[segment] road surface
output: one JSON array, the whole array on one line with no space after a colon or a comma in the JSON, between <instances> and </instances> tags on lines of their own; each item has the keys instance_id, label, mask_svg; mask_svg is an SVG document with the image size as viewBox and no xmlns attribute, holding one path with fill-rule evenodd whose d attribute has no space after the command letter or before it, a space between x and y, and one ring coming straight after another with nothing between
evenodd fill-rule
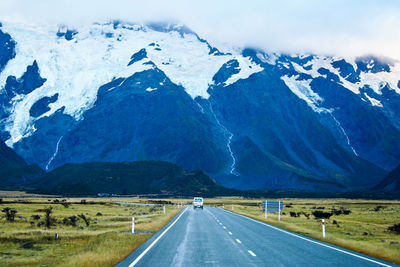
<instances>
[{"instance_id":1,"label":"road surface","mask_svg":"<svg viewBox=\"0 0 400 267\"><path fill-rule=\"evenodd\" d=\"M118 267L127 266L230 266L349 266L353 267L360 266L396 266L387 262L305 237L228 211L211 207L204 207L204 210L187 207L167 225L119 264Z\"/></svg>"}]
</instances>

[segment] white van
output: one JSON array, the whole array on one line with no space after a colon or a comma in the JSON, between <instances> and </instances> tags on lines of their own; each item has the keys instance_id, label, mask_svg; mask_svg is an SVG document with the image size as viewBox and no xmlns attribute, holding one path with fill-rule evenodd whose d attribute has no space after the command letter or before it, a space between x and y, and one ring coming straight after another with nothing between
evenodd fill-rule
<instances>
[{"instance_id":1,"label":"white van","mask_svg":"<svg viewBox=\"0 0 400 267\"><path fill-rule=\"evenodd\" d=\"M199 208L203 209L203 198L201 197L195 197L193 201L193 209Z\"/></svg>"}]
</instances>

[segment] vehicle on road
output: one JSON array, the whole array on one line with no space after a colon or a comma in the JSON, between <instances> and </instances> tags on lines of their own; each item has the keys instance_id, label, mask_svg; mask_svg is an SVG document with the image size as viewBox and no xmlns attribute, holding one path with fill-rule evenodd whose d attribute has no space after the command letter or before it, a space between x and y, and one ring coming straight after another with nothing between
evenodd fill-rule
<instances>
[{"instance_id":1,"label":"vehicle on road","mask_svg":"<svg viewBox=\"0 0 400 267\"><path fill-rule=\"evenodd\" d=\"M193 201L193 209L199 208L203 209L203 198L201 197L195 197Z\"/></svg>"}]
</instances>

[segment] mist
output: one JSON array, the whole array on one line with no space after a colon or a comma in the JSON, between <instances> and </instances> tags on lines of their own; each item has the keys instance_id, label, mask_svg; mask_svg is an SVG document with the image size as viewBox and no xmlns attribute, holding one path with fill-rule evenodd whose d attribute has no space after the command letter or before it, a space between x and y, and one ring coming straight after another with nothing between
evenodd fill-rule
<instances>
[{"instance_id":1,"label":"mist","mask_svg":"<svg viewBox=\"0 0 400 267\"><path fill-rule=\"evenodd\" d=\"M34 24L62 24L74 27L95 22L108 22L112 20L120 20L128 22L139 23L167 21L178 22L186 25L202 37L217 47L223 46L252 47L261 49L268 52L287 53L304 53L351 57L361 56L368 54L392 58L400 60L400 2L396 0L354 0L350 1L338 0L333 1L329 0L320 1L314 0L292 1L266 1L256 0L247 2L235 0L225 1L210 0L200 1L186 1L180 0L162 1L158 0L140 1L116 0L112 1L100 0L34 0L1 0L0 5L0 21L20 22Z\"/></svg>"}]
</instances>

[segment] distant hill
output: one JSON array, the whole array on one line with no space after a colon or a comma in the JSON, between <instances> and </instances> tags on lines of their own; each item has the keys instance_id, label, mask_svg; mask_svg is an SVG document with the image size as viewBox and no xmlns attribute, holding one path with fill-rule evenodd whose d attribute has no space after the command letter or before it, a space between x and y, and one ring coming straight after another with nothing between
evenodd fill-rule
<instances>
[{"instance_id":1,"label":"distant hill","mask_svg":"<svg viewBox=\"0 0 400 267\"><path fill-rule=\"evenodd\" d=\"M158 161L144 161L140 162L126 162L122 163L100 162L77 164L68 164L60 167L46 174L34 185L36 189L31 191L37 193L71 195L95 195L99 193L122 194L120 195L133 194L162 194L171 195L194 196L196 195L207 196L230 194L237 190L226 189L211 178L199 170L190 172L184 170L175 164Z\"/></svg>"},{"instance_id":2,"label":"distant hill","mask_svg":"<svg viewBox=\"0 0 400 267\"><path fill-rule=\"evenodd\" d=\"M376 189L385 190L396 191L400 191L400 165L399 165L387 175L375 188Z\"/></svg>"},{"instance_id":3,"label":"distant hill","mask_svg":"<svg viewBox=\"0 0 400 267\"><path fill-rule=\"evenodd\" d=\"M0 189L4 189L8 190L17 189L23 184L30 182L35 178L40 176L45 172L37 165L29 165L15 152L4 144L5 143L0 139Z\"/></svg>"}]
</instances>

